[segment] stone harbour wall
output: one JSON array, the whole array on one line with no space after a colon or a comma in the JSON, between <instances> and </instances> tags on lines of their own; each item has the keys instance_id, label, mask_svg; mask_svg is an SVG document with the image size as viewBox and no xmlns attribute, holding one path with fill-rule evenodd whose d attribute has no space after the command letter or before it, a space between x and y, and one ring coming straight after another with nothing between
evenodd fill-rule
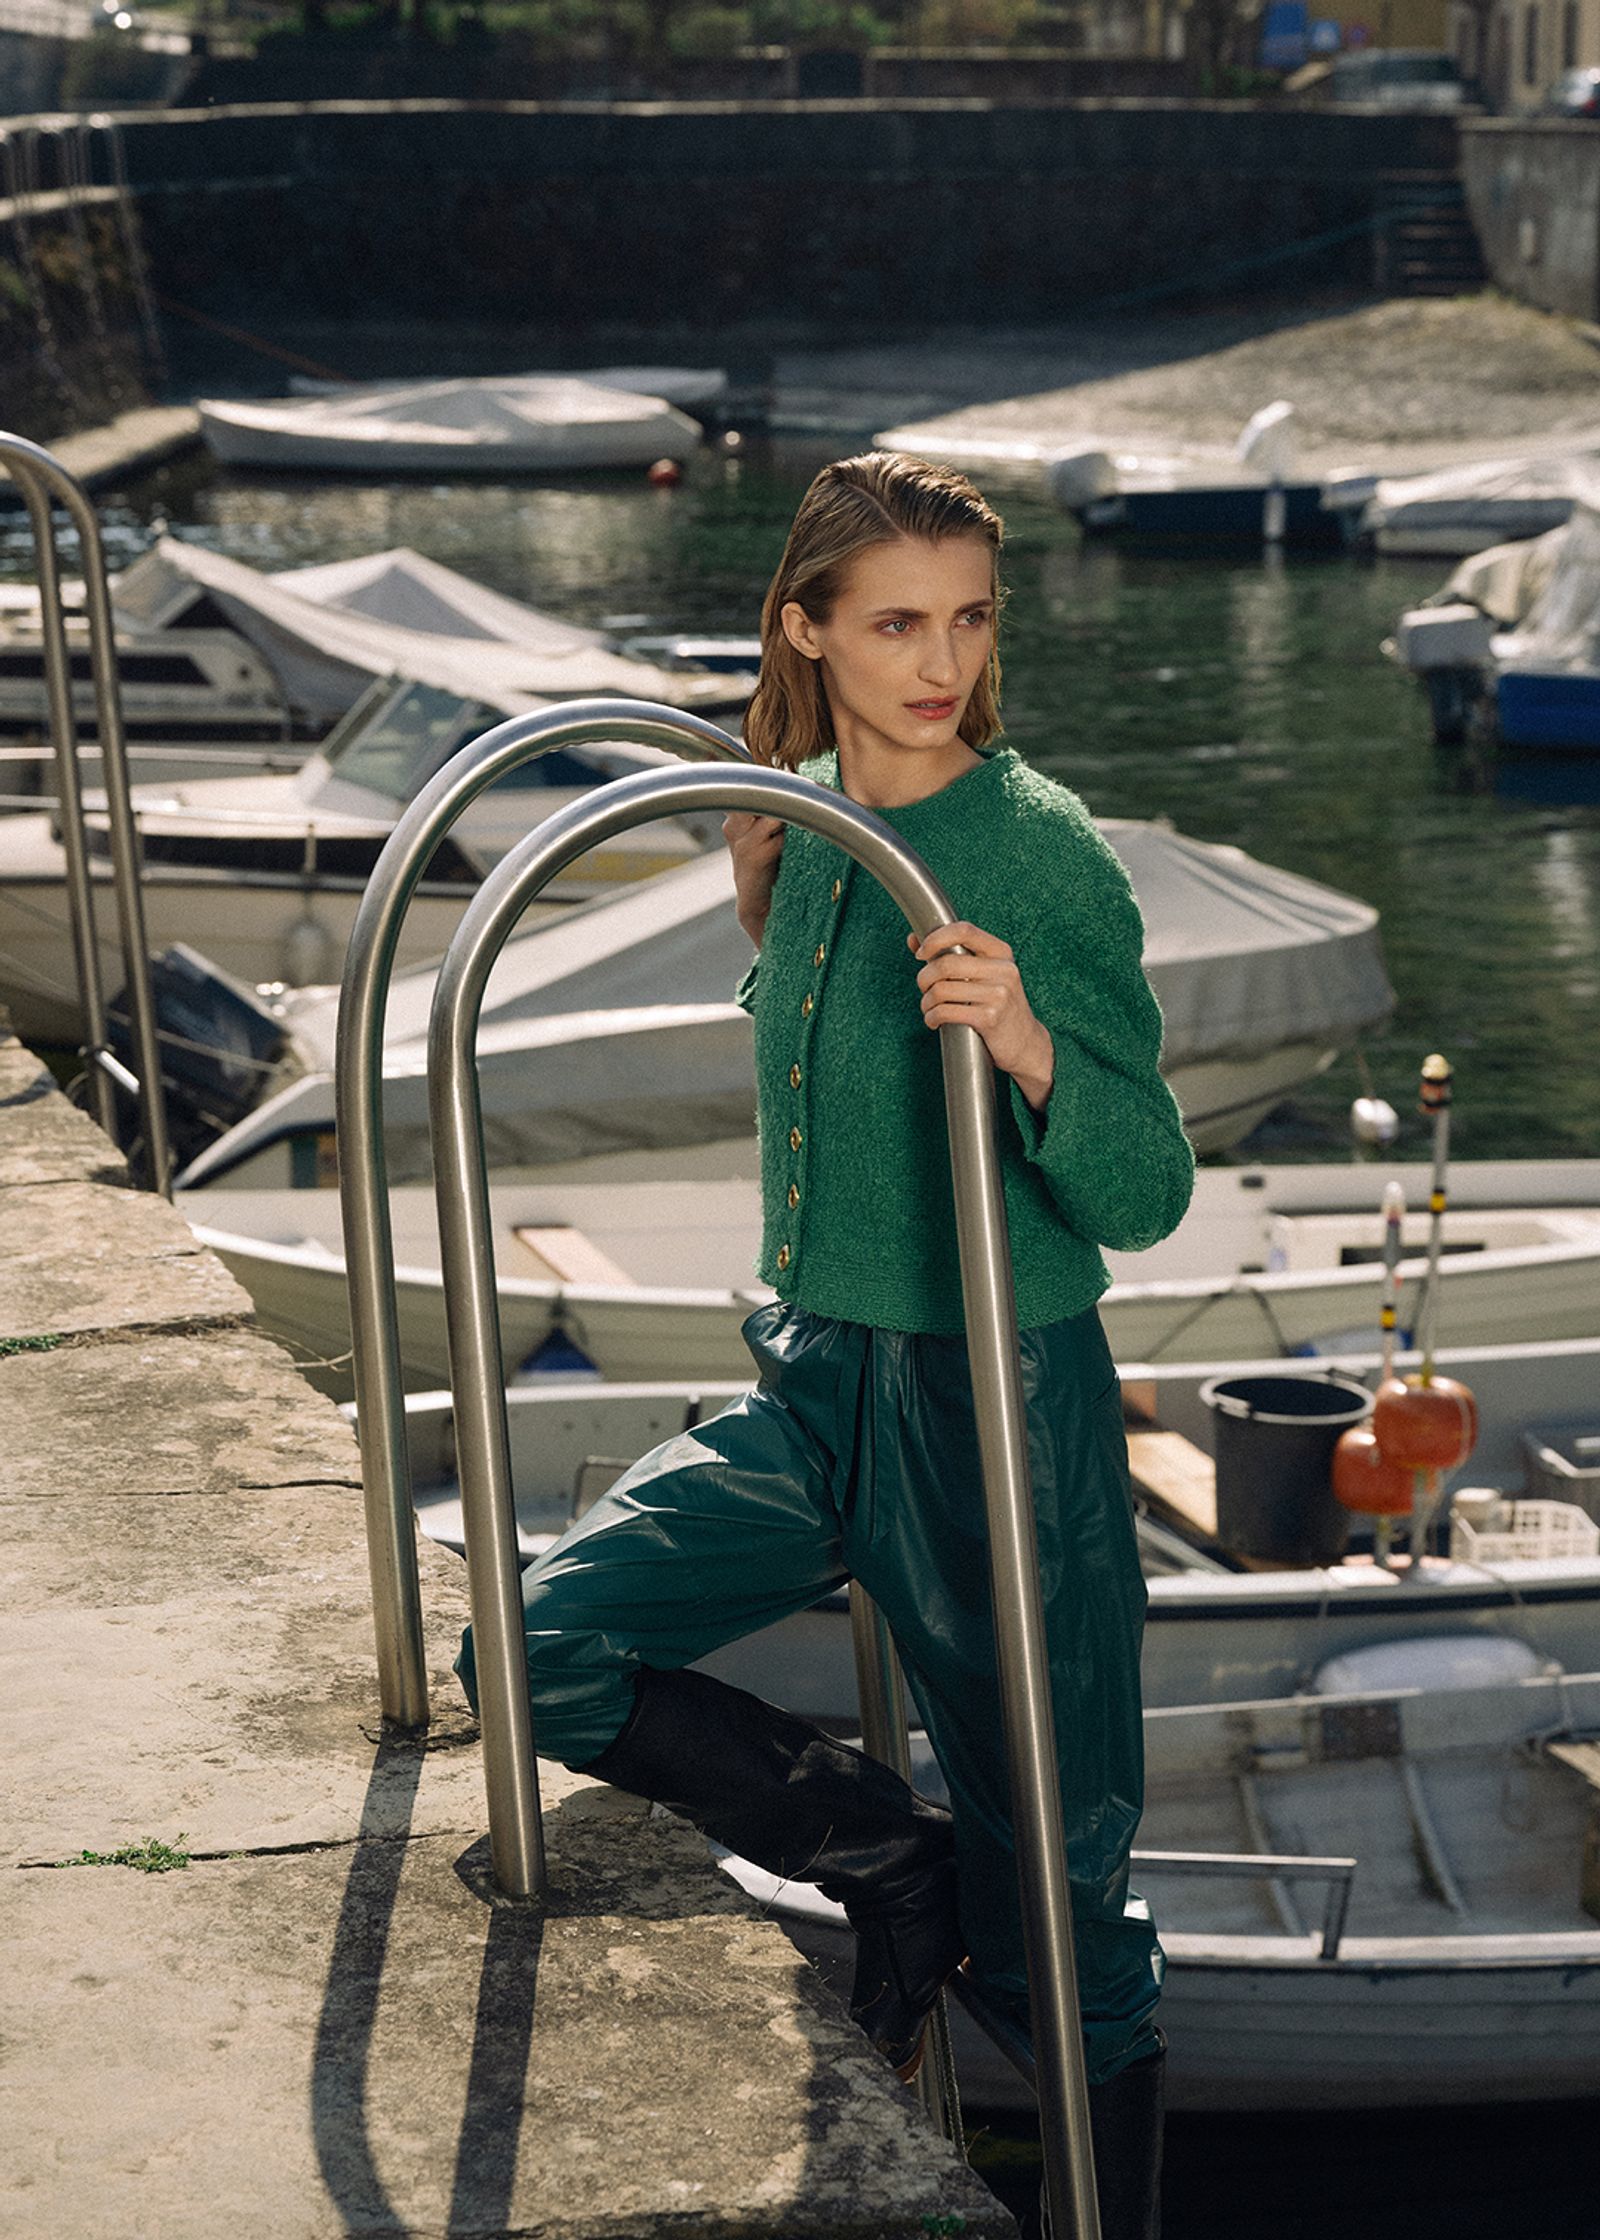
<instances>
[{"instance_id":1,"label":"stone harbour wall","mask_svg":"<svg viewBox=\"0 0 1600 2240\"><path fill-rule=\"evenodd\" d=\"M1465 196L1493 280L1505 291L1539 307L1590 322L1600 321L1600 129L1587 119L1495 118L1471 120L1462 129L1461 162Z\"/></svg>"},{"instance_id":2,"label":"stone harbour wall","mask_svg":"<svg viewBox=\"0 0 1600 2240\"><path fill-rule=\"evenodd\" d=\"M130 168L154 268L168 295L245 322L274 311L491 317L690 330L765 323L774 332L935 327L940 321L1045 320L1179 286L1253 287L1369 281L1385 179L1397 171L1454 169L1457 125L1448 117L1285 111L1247 104L1101 100L1049 106L906 99L756 103L492 104L437 101L253 106L123 116Z\"/></svg>"}]
</instances>

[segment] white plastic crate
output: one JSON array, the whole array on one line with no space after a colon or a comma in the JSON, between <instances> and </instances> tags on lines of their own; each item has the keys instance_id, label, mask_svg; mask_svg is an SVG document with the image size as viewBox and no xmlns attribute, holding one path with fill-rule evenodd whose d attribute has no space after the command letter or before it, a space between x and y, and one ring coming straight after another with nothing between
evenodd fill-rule
<instances>
[{"instance_id":1,"label":"white plastic crate","mask_svg":"<svg viewBox=\"0 0 1600 2240\"><path fill-rule=\"evenodd\" d=\"M1450 1549L1452 1560L1488 1565L1505 1561L1592 1557L1600 1552L1600 1526L1575 1504L1541 1499L1464 1504L1470 1514L1452 1511Z\"/></svg>"}]
</instances>

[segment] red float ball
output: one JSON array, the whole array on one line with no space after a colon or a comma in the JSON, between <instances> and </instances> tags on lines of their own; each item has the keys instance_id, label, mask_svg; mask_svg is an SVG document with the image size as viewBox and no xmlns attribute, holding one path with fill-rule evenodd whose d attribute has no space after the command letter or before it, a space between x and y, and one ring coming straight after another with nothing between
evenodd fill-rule
<instances>
[{"instance_id":1,"label":"red float ball","mask_svg":"<svg viewBox=\"0 0 1600 2240\"><path fill-rule=\"evenodd\" d=\"M682 481L682 469L679 463L669 458L662 458L654 462L647 471L647 481L654 487L675 487Z\"/></svg>"},{"instance_id":2,"label":"red float ball","mask_svg":"<svg viewBox=\"0 0 1600 2240\"><path fill-rule=\"evenodd\" d=\"M1413 1473L1385 1457L1369 1424L1361 1424L1346 1431L1336 1444L1332 1460L1332 1487L1337 1500L1348 1509L1361 1514L1390 1517L1408 1514L1413 1506Z\"/></svg>"},{"instance_id":3,"label":"red float ball","mask_svg":"<svg viewBox=\"0 0 1600 2240\"><path fill-rule=\"evenodd\" d=\"M1470 1389L1455 1380L1437 1375L1426 1385L1416 1376L1386 1382L1378 1392L1371 1421L1376 1440L1386 1460L1404 1468L1449 1471L1464 1463L1476 1444L1478 1430L1476 1402Z\"/></svg>"}]
</instances>

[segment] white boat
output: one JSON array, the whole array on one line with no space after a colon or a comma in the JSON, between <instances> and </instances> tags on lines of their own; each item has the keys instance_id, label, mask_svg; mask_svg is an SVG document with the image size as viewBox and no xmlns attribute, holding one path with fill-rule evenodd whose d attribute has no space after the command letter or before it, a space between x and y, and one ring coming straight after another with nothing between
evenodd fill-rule
<instances>
[{"instance_id":1,"label":"white boat","mask_svg":"<svg viewBox=\"0 0 1600 2240\"><path fill-rule=\"evenodd\" d=\"M202 432L215 457L227 465L292 471L355 472L367 475L426 474L444 477L544 473L643 466L663 457L683 461L701 441L698 423L658 397L561 374L369 384L325 396L260 402L207 399L199 403Z\"/></svg>"},{"instance_id":2,"label":"white boat","mask_svg":"<svg viewBox=\"0 0 1600 2240\"><path fill-rule=\"evenodd\" d=\"M754 1090L748 1023L727 1002L750 953L735 916L731 875L721 850L661 880L514 939L495 966L485 1010L479 1064L497 1169L537 1167L593 1149L655 1146L734 1136L753 1122ZM1198 1150L1228 1147L1391 1007L1370 907L1223 846L1191 841L1159 824L1103 819L1100 828L1127 868L1146 922L1145 966L1165 1013L1164 1069ZM285 1006L302 1075L205 1153L186 1180L274 1187L325 1170L330 1152L336 991ZM386 1110L392 1178L427 1174L425 1052L431 973L397 981L389 999ZM657 1075L638 1071L645 1038L685 1095L657 1094ZM619 1012L614 1046L607 1053L605 1015Z\"/></svg>"},{"instance_id":3,"label":"white boat","mask_svg":"<svg viewBox=\"0 0 1600 2240\"><path fill-rule=\"evenodd\" d=\"M1597 2098L1600 2072L1592 2051L1600 2021L1600 1922L1592 1862L1600 1779L1600 1673L1551 1671L1507 1641L1498 1660L1435 1640L1407 1658L1386 1644L1366 1671L1356 1655L1306 1693L1246 1702L1152 1707L1145 1717L1146 1803L1132 1873L1155 1913L1168 1963L1160 2018L1168 2036L1167 2102L1177 2112L1394 2109ZM816 1891L725 1858L723 1863L826 1969L849 1959L843 1915ZM958 2069L974 2106L1027 2105L1022 2089L958 2008L953 2014ZM937 1769L914 1737L916 1785L938 1795ZM1475 1660L1516 1675L1468 1685Z\"/></svg>"},{"instance_id":4,"label":"white boat","mask_svg":"<svg viewBox=\"0 0 1600 2240\"><path fill-rule=\"evenodd\" d=\"M131 771L135 779L162 781L181 774L219 774L230 766L295 768L304 757L307 734L298 729L271 665L247 637L229 628L198 625L143 626L116 610L116 661ZM37 592L29 586L0 587L0 798L0 812L53 790L53 763ZM98 732L80 587L79 602L66 612L74 720L90 783L97 777Z\"/></svg>"},{"instance_id":5,"label":"white boat","mask_svg":"<svg viewBox=\"0 0 1600 2240\"><path fill-rule=\"evenodd\" d=\"M515 694L550 700L614 693L711 711L741 707L754 687L756 662L695 662L686 642L663 655L616 646L605 633L555 618L404 547L270 575L202 547L164 536L115 580L112 589L126 728L135 782L173 784L255 768L294 769L376 679L402 675L439 681L438 654L471 655L474 695ZM0 739L14 744L4 791L53 791L36 591L23 591L0 605ZM86 647L74 653L76 713L82 738L95 734ZM465 681L459 661L449 674Z\"/></svg>"},{"instance_id":6,"label":"white boat","mask_svg":"<svg viewBox=\"0 0 1600 2240\"><path fill-rule=\"evenodd\" d=\"M1146 1433L1136 1423L1129 1434L1141 1556L1150 1598L1143 1644L1143 1685L1146 1704L1216 1703L1292 1693L1334 1658L1388 1642L1477 1635L1519 1641L1536 1658L1576 1668L1593 1657L1600 1620L1600 1557L1514 1558L1492 1564L1429 1557L1419 1579L1405 1563L1385 1571L1364 1555L1323 1567L1239 1570L1230 1551L1161 1504L1143 1478ZM749 1386L743 1379L615 1383L551 1370L507 1390L507 1420L521 1554L531 1561L638 1456L725 1407ZM1600 1426L1600 1337L1552 1344L1448 1350L1440 1371L1467 1383L1478 1397L1483 1436L1465 1475L1514 1495L1527 1484L1525 1440L1572 1416L1588 1394L1591 1420ZM859 1715L847 1602L842 1592L713 1654L706 1666L727 1680L835 1725ZM459 1554L463 1541L451 1394L440 1391L409 1396L406 1415L416 1508L424 1531ZM1174 1422L1208 1417L1197 1392L1212 1376L1282 1373L1283 1362L1202 1364L1161 1374L1158 1387L1159 1438L1171 1442ZM1339 1374L1377 1383L1376 1356L1340 1359ZM1137 1365L1123 1375L1130 1401L1149 1378ZM1193 1421L1193 1438L1210 1439L1210 1423Z\"/></svg>"},{"instance_id":7,"label":"white boat","mask_svg":"<svg viewBox=\"0 0 1600 2240\"><path fill-rule=\"evenodd\" d=\"M521 378L573 378L604 388L624 391L661 400L693 416L710 412L724 401L730 388L727 372L719 368L654 365L617 365L576 369L570 375L532 374ZM293 397L330 397L386 391L394 386L392 381L350 382L323 377L291 375L288 388Z\"/></svg>"},{"instance_id":8,"label":"white boat","mask_svg":"<svg viewBox=\"0 0 1600 2240\"><path fill-rule=\"evenodd\" d=\"M1283 542L1300 547L1334 547L1345 542L1343 517L1324 506L1324 478L1300 471L1292 405L1280 399L1254 414L1232 446L1134 435L1058 437L967 433L959 415L882 431L874 440L880 446L938 460L977 474L1008 473L1043 482L1048 493L1090 535L1217 543Z\"/></svg>"},{"instance_id":9,"label":"white boat","mask_svg":"<svg viewBox=\"0 0 1600 2240\"><path fill-rule=\"evenodd\" d=\"M1567 522L1576 504L1600 502L1600 447L1570 439L1565 449L1454 466L1421 475L1379 478L1359 516L1358 535L1381 551L1402 554L1469 555L1511 540L1534 538Z\"/></svg>"},{"instance_id":10,"label":"white boat","mask_svg":"<svg viewBox=\"0 0 1600 2240\"><path fill-rule=\"evenodd\" d=\"M1174 446L1126 444L1108 450L1090 445L1055 459L1045 472L1049 493L1091 535L1327 548L1345 542L1343 519L1324 504L1324 481L1300 470L1293 407L1280 399L1252 416L1231 451L1197 445Z\"/></svg>"},{"instance_id":11,"label":"white boat","mask_svg":"<svg viewBox=\"0 0 1600 2240\"><path fill-rule=\"evenodd\" d=\"M1435 598L1404 614L1385 650L1418 678L1428 695L1437 743L1457 745L1473 723L1508 747L1593 752L1600 747L1600 510L1579 501L1565 524L1534 539L1499 545L1461 563Z\"/></svg>"},{"instance_id":12,"label":"white boat","mask_svg":"<svg viewBox=\"0 0 1600 2240\"><path fill-rule=\"evenodd\" d=\"M1141 1551L1151 1600L1143 1650L1147 1801L1133 1879L1155 1908L1169 1965L1163 2006L1173 2107L1217 2111L1487 2103L1600 2093L1591 2047L1600 2011L1600 1895L1585 1864L1600 1786L1600 1677L1589 1672L1600 1608L1600 1559L1427 1563L1423 1579L1356 1563L1299 1572L1231 1573L1141 1518ZM507 1413L522 1552L531 1559L637 1455L723 1407L746 1382L621 1386L574 1379L513 1389ZM1454 1351L1439 1366L1477 1391L1487 1438L1472 1467L1514 1480L1521 1434L1583 1393L1600 1413L1600 1338L1577 1344ZM842 1592L705 1660L718 1676L838 1726L857 1710L847 1605ZM410 1399L408 1432L423 1528L453 1548L462 1544L450 1394ZM813 1890L724 1857L723 1863L825 1969L848 1968L852 1950L842 1916ZM1026 2106L1026 2092L959 2008L952 2014L964 2095L976 2106ZM1162 1374L1161 1413L1181 1412L1216 1365ZM923 1737L912 1738L916 1785L937 1796L943 1783ZM1355 1860L1350 1881L1293 1862ZM1328 1900L1344 1888L1349 1910L1330 1933ZM1250 1866L1261 1855L1285 1861L1288 1873ZM1376 1377L1373 1359L1339 1365Z\"/></svg>"},{"instance_id":13,"label":"white boat","mask_svg":"<svg viewBox=\"0 0 1600 2240\"><path fill-rule=\"evenodd\" d=\"M474 681L474 656L437 638L412 664L436 680L380 679L298 772L135 788L134 805L144 853L144 909L152 948L187 944L245 986L321 984L338 975L361 893L403 804L451 754L506 715L539 707L538 699ZM440 846L407 914L398 954L403 969L442 955L471 893L490 865L533 825L607 777L661 764L658 753L619 744L546 754L477 801ZM47 814L22 814L0 820L0 996L19 1035L49 1044L72 1043L80 1036L62 848ZM682 864L719 839L720 818L663 820L631 830L580 858L550 886L533 919ZM103 938L111 943L115 926L107 823L102 808L88 817L92 873Z\"/></svg>"},{"instance_id":14,"label":"white boat","mask_svg":"<svg viewBox=\"0 0 1600 2240\"><path fill-rule=\"evenodd\" d=\"M626 1152L566 1165L491 1192L504 1360L514 1374L558 1332L609 1379L738 1377L748 1360L738 1331L751 1307L772 1296L754 1277L760 1217L754 1143ZM1100 1307L1114 1354L1123 1362L1224 1360L1357 1350L1377 1330L1376 1207L1385 1180L1398 1179L1411 1207L1425 1206L1429 1171L1418 1166L1339 1166L1201 1170L1191 1211L1173 1236L1147 1253L1107 1255L1114 1280ZM1444 1324L1459 1345L1590 1337L1600 1326L1600 1161L1457 1163L1441 1274ZM182 1191L183 1212L249 1291L263 1324L316 1362L345 1356L350 1340L338 1196L331 1189ZM402 1366L414 1390L448 1382L448 1353L433 1190L413 1184L392 1191ZM1418 1295L1425 1216L1407 1220L1402 1317ZM339 1397L348 1397L348 1369L313 1372Z\"/></svg>"}]
</instances>

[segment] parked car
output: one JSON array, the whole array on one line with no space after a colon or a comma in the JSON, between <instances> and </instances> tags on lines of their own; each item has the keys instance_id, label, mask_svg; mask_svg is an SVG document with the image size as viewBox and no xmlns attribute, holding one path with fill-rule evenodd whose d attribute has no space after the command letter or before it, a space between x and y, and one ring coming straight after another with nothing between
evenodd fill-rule
<instances>
[{"instance_id":1,"label":"parked car","mask_svg":"<svg viewBox=\"0 0 1600 2240\"><path fill-rule=\"evenodd\" d=\"M1476 86L1464 78L1456 59L1445 51L1397 49L1365 49L1334 57L1326 79L1311 96L1316 102L1342 105L1375 104L1386 108L1410 110L1454 110L1479 103L1481 97Z\"/></svg>"},{"instance_id":2,"label":"parked car","mask_svg":"<svg viewBox=\"0 0 1600 2240\"><path fill-rule=\"evenodd\" d=\"M1587 67L1568 70L1546 90L1539 106L1539 114L1572 117L1600 117L1600 68Z\"/></svg>"}]
</instances>

